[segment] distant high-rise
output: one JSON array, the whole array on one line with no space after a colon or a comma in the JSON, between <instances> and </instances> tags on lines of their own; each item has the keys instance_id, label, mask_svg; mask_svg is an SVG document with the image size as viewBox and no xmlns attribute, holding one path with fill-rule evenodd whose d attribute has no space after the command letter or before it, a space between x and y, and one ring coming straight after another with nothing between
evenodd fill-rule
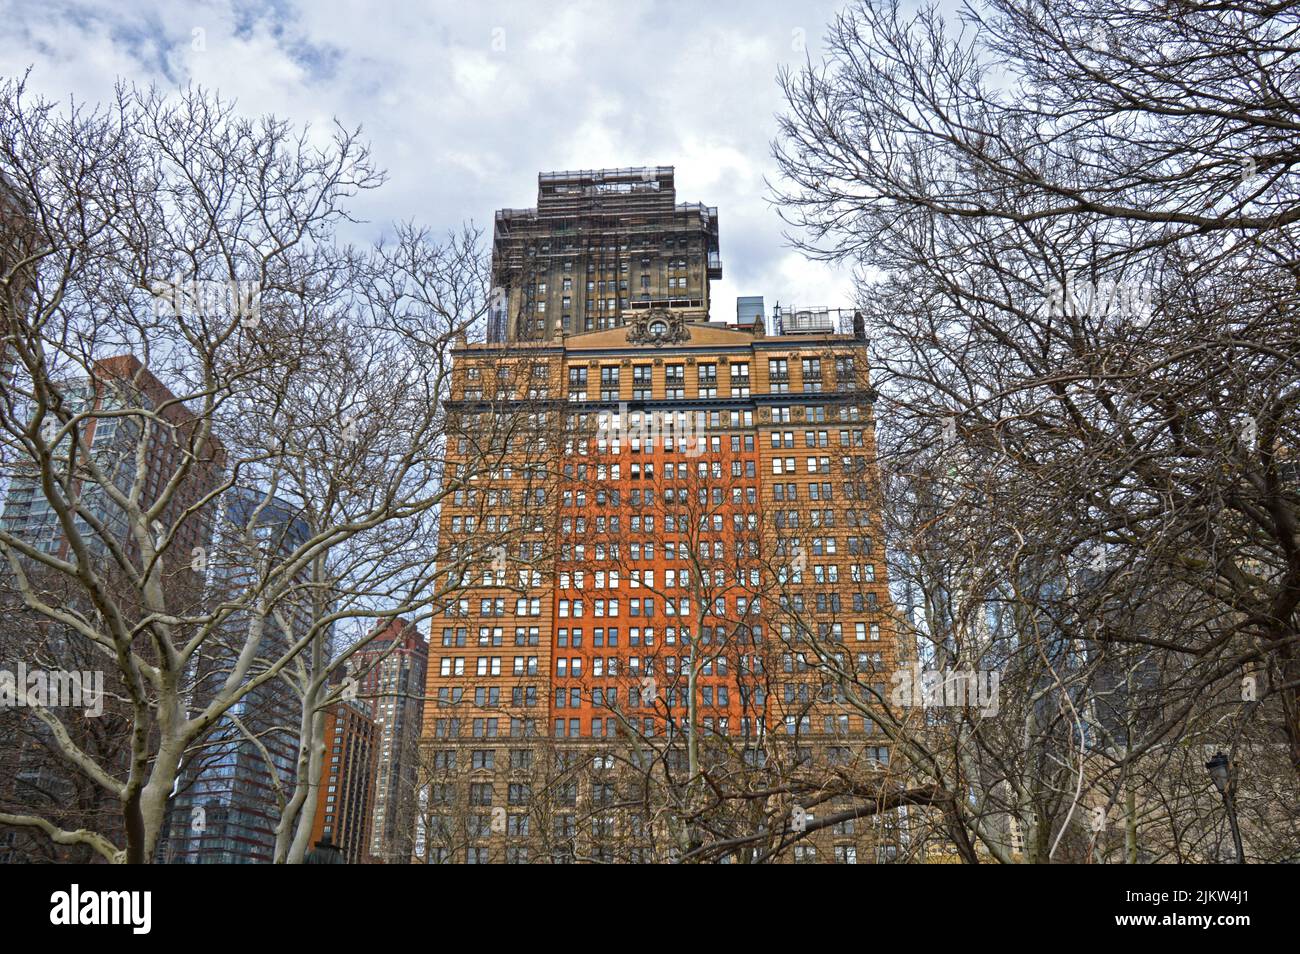
<instances>
[{"instance_id":1,"label":"distant high-rise","mask_svg":"<svg viewBox=\"0 0 1300 954\"><path fill-rule=\"evenodd\" d=\"M137 492L141 508L153 507L183 465L190 469L154 521L154 535L169 534L171 541L160 572L167 611L181 617L202 609L204 575L194 570L192 552L209 545L214 509L201 503L222 478L224 450L216 438L200 439L198 417L133 355L123 355L94 361L85 374L60 381L65 407L79 418L75 435L66 433L56 442L62 423L51 414L39 425L47 444L52 445L49 487L30 456L10 463L1 528L28 547L65 561L76 561L69 532L53 503L74 511L73 528L99 577L115 592L122 613L137 620L147 611L130 597L142 562L138 536L129 526L127 514L108 492L107 483L125 495ZM38 805L73 828L113 810L114 796L94 785L88 793L82 779L40 739L46 728L33 724L21 733L7 727L0 735L0 774L10 779L0 795L0 806L12 797L29 810ZM90 668L99 650L39 613L12 627L4 650L8 658L23 659L40 655L70 669ZM96 758L125 772L130 722L124 695L111 687L104 717L93 726L70 715L64 720L68 732ZM35 557L19 554L27 584L61 607L88 615L93 611L86 593L65 574L41 564ZM148 639L139 639L135 651L149 654ZM25 835L6 839L20 852ZM91 463L101 476L90 480Z\"/></svg>"},{"instance_id":2,"label":"distant high-rise","mask_svg":"<svg viewBox=\"0 0 1300 954\"><path fill-rule=\"evenodd\" d=\"M325 750L320 782L316 793L317 805L311 842L315 844L328 835L348 863L357 864L369 861L373 827L375 786L380 746L380 731L372 716L372 704L360 699L340 701L326 711L324 730Z\"/></svg>"},{"instance_id":3,"label":"distant high-rise","mask_svg":"<svg viewBox=\"0 0 1300 954\"><path fill-rule=\"evenodd\" d=\"M721 278L717 208L697 203L677 203L673 166L660 166L541 173L536 208L499 210L495 217L492 270L494 290L488 332L489 342L549 340L565 335L619 327L654 310L680 314L687 320L708 321L711 280Z\"/></svg>"},{"instance_id":4,"label":"distant high-rise","mask_svg":"<svg viewBox=\"0 0 1300 954\"><path fill-rule=\"evenodd\" d=\"M220 443L211 437L204 446L190 447L199 421L134 355L123 355L95 361L89 375L63 385L71 411L84 414L79 436L105 478L127 493L140 474L137 462L144 460L141 502L146 508L156 501L190 452L198 459L155 523L170 531L175 526L169 552L185 556L164 571L167 576L193 582L190 555L194 547L207 546L212 524L212 508L197 505L216 484L224 461ZM15 465L0 524L5 531L52 555L67 559L70 543L33 467L21 461ZM107 556L111 538L132 561L139 561L139 549L122 511L100 484L83 479L65 483L76 491L77 503L94 521L78 518L76 524L91 553ZM56 469L67 458L72 439L67 438L55 455ZM44 426L45 434L57 434L58 423L51 415ZM151 416L119 414L128 408L139 408ZM95 411L120 412L97 417Z\"/></svg>"},{"instance_id":5,"label":"distant high-rise","mask_svg":"<svg viewBox=\"0 0 1300 954\"><path fill-rule=\"evenodd\" d=\"M5 377L14 358L12 351L12 336L21 329L23 318L30 309L32 299L36 259L33 254L39 241L39 236L32 217L9 183L0 176L0 377Z\"/></svg>"},{"instance_id":6,"label":"distant high-rise","mask_svg":"<svg viewBox=\"0 0 1300 954\"><path fill-rule=\"evenodd\" d=\"M380 734L380 750L377 764L370 852L374 859L386 863L409 863L412 857L416 826L419 761L419 744L423 721L423 695L429 644L408 621L399 618L392 621L383 632L352 657L352 670L359 675L358 697L370 703Z\"/></svg>"},{"instance_id":7,"label":"distant high-rise","mask_svg":"<svg viewBox=\"0 0 1300 954\"><path fill-rule=\"evenodd\" d=\"M180 791L171 804L170 844L165 860L180 863L271 863L280 813L276 785L287 799L295 784L300 699L286 680L277 677L248 692L215 727L187 764ZM258 568L277 565L308 540L310 530L297 507L263 492L234 487L224 494L210 561L208 587L212 600L242 600L263 575ZM222 637L203 649L196 668L195 704L202 705L218 690L238 660L249 631L249 613L233 613L224 625ZM311 605L290 599L276 605L275 611L259 622L263 632L249 679L287 651L291 643L304 637L311 624ZM279 621L286 620L293 632L285 632Z\"/></svg>"},{"instance_id":8,"label":"distant high-rise","mask_svg":"<svg viewBox=\"0 0 1300 954\"><path fill-rule=\"evenodd\" d=\"M765 305L763 296L743 296L736 299L736 326L743 328L765 328Z\"/></svg>"}]
</instances>

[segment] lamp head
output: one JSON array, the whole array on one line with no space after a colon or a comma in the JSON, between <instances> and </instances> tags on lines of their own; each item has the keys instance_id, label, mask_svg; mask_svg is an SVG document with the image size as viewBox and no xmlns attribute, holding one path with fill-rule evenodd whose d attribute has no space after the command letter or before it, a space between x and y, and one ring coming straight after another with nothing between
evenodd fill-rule
<instances>
[{"instance_id":1,"label":"lamp head","mask_svg":"<svg viewBox=\"0 0 1300 954\"><path fill-rule=\"evenodd\" d=\"M1230 785L1230 767L1229 760L1223 752L1217 752L1205 765L1217 790L1222 794L1226 794Z\"/></svg>"}]
</instances>

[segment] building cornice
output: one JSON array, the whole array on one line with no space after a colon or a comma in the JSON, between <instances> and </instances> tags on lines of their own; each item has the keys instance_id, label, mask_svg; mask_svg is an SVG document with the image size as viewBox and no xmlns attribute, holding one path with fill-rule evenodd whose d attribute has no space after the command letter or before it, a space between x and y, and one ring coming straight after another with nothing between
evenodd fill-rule
<instances>
[{"instance_id":1,"label":"building cornice","mask_svg":"<svg viewBox=\"0 0 1300 954\"><path fill-rule=\"evenodd\" d=\"M759 351L782 351L805 350L810 347L833 348L867 348L869 341L848 336L788 336L773 338L757 338L751 343L736 345L715 344L711 345L636 345L596 348L572 348L563 344L527 345L508 343L493 345L482 343L452 348L452 356L492 356L519 357L556 355L574 357L663 357L667 355L741 354Z\"/></svg>"},{"instance_id":2,"label":"building cornice","mask_svg":"<svg viewBox=\"0 0 1300 954\"><path fill-rule=\"evenodd\" d=\"M493 401L454 399L444 402L449 409L485 411L511 409L556 410L567 409L576 413L616 410L625 405L629 411L647 411L740 410L755 409L759 406L786 405L843 404L859 401L874 403L877 392L873 389L857 389L848 391L798 392L753 395L743 398L671 398L603 401L599 400L575 401L553 398L544 400L523 398Z\"/></svg>"}]
</instances>

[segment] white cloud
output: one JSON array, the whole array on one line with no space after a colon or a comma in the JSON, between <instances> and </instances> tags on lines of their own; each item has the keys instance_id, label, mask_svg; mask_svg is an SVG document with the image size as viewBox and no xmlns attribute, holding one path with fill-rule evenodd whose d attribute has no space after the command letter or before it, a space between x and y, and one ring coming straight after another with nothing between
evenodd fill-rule
<instances>
[{"instance_id":1,"label":"white cloud","mask_svg":"<svg viewBox=\"0 0 1300 954\"><path fill-rule=\"evenodd\" d=\"M170 87L192 81L218 89L249 113L268 112L324 130L335 116L346 126L361 125L392 180L381 191L360 197L355 212L371 223L362 230L375 235L392 220L410 218L442 230L467 219L489 226L496 207L533 205L539 170L660 163L677 165L679 198L719 207L725 280L714 287L717 317L730 316L736 294L764 294L770 300L847 305L850 288L846 273L806 261L783 245L782 225L765 192L762 179L776 177L769 150L781 101L775 78L779 64L803 61L802 41L813 53L838 4L817 0L794 8L778 0L707 5L674 0L632 2L363 4L348 0L204 3L138 0L127 6L100 0L70 3L27 1L11 8L0 42L0 70L11 76L33 64L32 88L55 99L103 100L118 77Z\"/></svg>"}]
</instances>

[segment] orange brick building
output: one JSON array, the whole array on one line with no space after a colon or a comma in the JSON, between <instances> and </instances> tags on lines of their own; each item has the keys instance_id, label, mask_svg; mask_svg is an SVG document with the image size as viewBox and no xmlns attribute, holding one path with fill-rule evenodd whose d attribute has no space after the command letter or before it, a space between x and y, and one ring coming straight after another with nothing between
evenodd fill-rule
<instances>
[{"instance_id":1,"label":"orange brick building","mask_svg":"<svg viewBox=\"0 0 1300 954\"><path fill-rule=\"evenodd\" d=\"M314 846L326 835L342 851L346 862L356 864L374 861L370 853L372 837L376 780L380 748L381 729L372 717L370 704L360 700L343 700L326 710L324 732L325 750L311 841Z\"/></svg>"},{"instance_id":2,"label":"orange brick building","mask_svg":"<svg viewBox=\"0 0 1300 954\"><path fill-rule=\"evenodd\" d=\"M840 817L835 808L889 773L889 748L872 713L899 661L881 544L867 345L861 317L820 309L776 309L767 317L760 298L739 299L735 324L711 320L710 282L721 275L716 209L677 202L671 166L542 174L536 209L499 212L494 239L494 298L486 342L455 347L448 425L448 496L440 516L440 539L447 557L430 634L415 858L437 863L717 860L857 861L861 851L887 855L891 834ZM795 837L818 812L826 819L813 838Z\"/></svg>"},{"instance_id":3,"label":"orange brick building","mask_svg":"<svg viewBox=\"0 0 1300 954\"><path fill-rule=\"evenodd\" d=\"M793 334L767 336L762 323L731 327L658 310L630 325L544 343L464 346L456 350L452 405L463 434L452 446L452 477L462 482L442 516L442 532L473 569L432 626L425 732L429 861L658 860L638 839L646 824L602 810L614 801L626 807L622 783L601 781L614 762L636 765L628 750L653 751L684 771L728 756L766 762L774 739L800 759L883 768L889 760L884 740L845 692L882 693L898 660L877 518L871 402L864 337L817 311ZM859 841L851 827L824 850L839 860L858 860ZM798 860L812 859L812 844L796 849Z\"/></svg>"}]
</instances>

